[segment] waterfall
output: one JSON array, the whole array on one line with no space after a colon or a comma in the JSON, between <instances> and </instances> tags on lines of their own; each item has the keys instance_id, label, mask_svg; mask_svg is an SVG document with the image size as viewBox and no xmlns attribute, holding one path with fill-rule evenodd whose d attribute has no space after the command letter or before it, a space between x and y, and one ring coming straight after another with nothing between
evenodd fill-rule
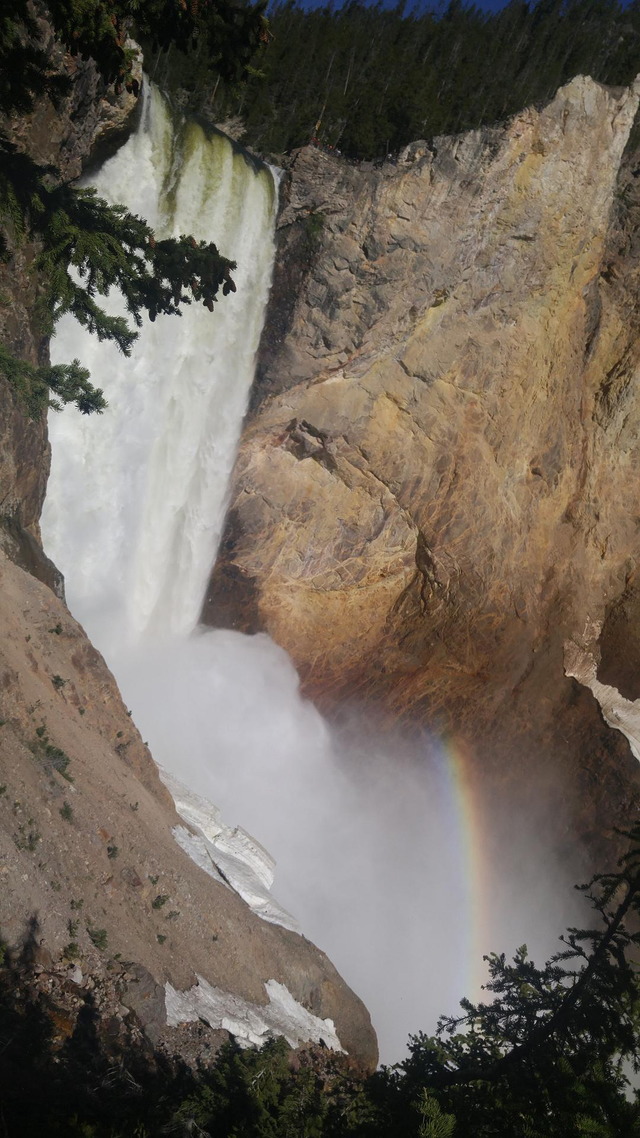
<instances>
[{"instance_id":1,"label":"waterfall","mask_svg":"<svg viewBox=\"0 0 640 1138\"><path fill-rule=\"evenodd\" d=\"M207 131L193 121L174 122L162 95L153 87L145 89L139 127L117 154L102 167L93 182L101 196L146 218L160 237L192 234L198 239L215 240L221 253L236 261L236 293L220 299L212 314L197 303L183 308L182 315L145 323L129 361L114 347L82 334L70 316L60 322L52 348L56 360L78 356L105 389L110 408L101 416L53 415L50 427L54 459L43 521L48 548L67 578L70 605L99 639L96 621L121 637L146 631L188 633L195 627L221 530L226 490L250 387L271 275L276 194L271 171L240 153L222 134ZM110 311L124 312L120 297L107 300Z\"/></svg>"},{"instance_id":2,"label":"waterfall","mask_svg":"<svg viewBox=\"0 0 640 1138\"><path fill-rule=\"evenodd\" d=\"M409 754L398 741L371 738L362 727L357 743L338 745L314 706L300 698L296 673L286 655L266 637L195 628L222 524L226 491L250 386L271 273L276 192L270 169L250 161L224 137L193 122L174 121L160 93L147 88L137 131L92 179L101 195L145 217L161 236L185 233L216 242L221 252L237 262L237 293L219 300L212 314L198 304L144 326L129 360L67 318L61 321L51 350L55 362L80 358L110 402L103 416L84 417L72 409L50 416L52 468L42 525L46 550L65 574L69 605L107 660L157 762L195 791L221 807L226 821L245 826L277 859L276 894L369 1006L386 1062L400 1059L409 1031L433 1030L437 1013L454 1011L460 996L473 994L481 952L512 947L528 935L564 927L565 899L549 896L534 843L510 851L510 864L520 857L519 876L503 885L485 876L480 896L468 897L478 849L469 847L451 777L451 765L437 740L425 740L421 755ZM492 912L490 939L479 940L473 907ZM118 297L109 297L110 311L122 312Z\"/></svg>"}]
</instances>

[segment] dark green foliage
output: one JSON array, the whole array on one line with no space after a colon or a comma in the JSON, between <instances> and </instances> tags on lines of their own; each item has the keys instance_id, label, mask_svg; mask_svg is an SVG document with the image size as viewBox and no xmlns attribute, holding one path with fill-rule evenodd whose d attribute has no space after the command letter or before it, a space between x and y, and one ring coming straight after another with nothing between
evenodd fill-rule
<instances>
[{"instance_id":1,"label":"dark green foliage","mask_svg":"<svg viewBox=\"0 0 640 1138\"><path fill-rule=\"evenodd\" d=\"M69 313L98 338L113 340L127 356L145 315L178 314L182 305L196 300L211 310L220 288L224 295L235 288L231 276L235 264L220 255L215 245L186 236L158 241L145 221L120 206L109 206L92 191L77 189L63 182L56 168L39 165L16 145L0 125L0 258L9 263L16 244L31 239L40 251L34 266L45 285L40 307L41 330L48 334L61 314ZM173 45L180 53L195 47L205 52L208 67L232 82L241 77L266 32L262 3L252 5L233 0L50 0L47 10L60 44L75 54L95 59L104 81L130 86L131 54L125 43L129 32L136 31L163 51ZM30 112L39 96L58 99L69 91L69 78L55 65L28 0L6 0L0 18L0 117ZM73 402L83 414L102 410L106 405L102 392L90 384L88 374L77 362L54 368L37 368L15 358L5 347L0 350L0 370L16 391L33 418L50 402L56 409ZM122 292L133 329L125 318L107 315L96 300L112 287Z\"/></svg>"},{"instance_id":2,"label":"dark green foliage","mask_svg":"<svg viewBox=\"0 0 640 1138\"><path fill-rule=\"evenodd\" d=\"M320 212L310 212L303 220L304 231L307 243L310 251L314 251L320 243L324 229L325 219L324 214Z\"/></svg>"},{"instance_id":3,"label":"dark green foliage","mask_svg":"<svg viewBox=\"0 0 640 1138\"><path fill-rule=\"evenodd\" d=\"M46 94L56 98L68 92L70 86L68 77L52 71L48 52L42 43L34 9L26 0L3 0L0 16L0 112L5 115L26 113L32 109L35 97Z\"/></svg>"},{"instance_id":4,"label":"dark green foliage","mask_svg":"<svg viewBox=\"0 0 640 1138\"><path fill-rule=\"evenodd\" d=\"M264 37L266 25L263 15L267 2L250 4L237 0L107 0L48 0L48 7L58 34L70 51L96 60L104 78L109 82L126 80L128 73L125 43L128 32L148 41L161 51L175 49L186 54L202 47L206 52L212 68L230 82L243 74Z\"/></svg>"},{"instance_id":5,"label":"dark green foliage","mask_svg":"<svg viewBox=\"0 0 640 1138\"><path fill-rule=\"evenodd\" d=\"M264 0L252 4L237 0L47 0L46 11L60 42L70 53L95 60L104 81L117 84L130 84L131 55L125 43L129 34L145 39L162 51L174 49L184 54L200 50L206 52L210 68L229 82L236 80L246 72L258 48L268 37ZM24 113L32 109L35 98L45 93L55 98L67 93L70 86L68 77L51 67L51 58L35 16L35 8L26 0L4 0L0 17L0 114Z\"/></svg>"},{"instance_id":6,"label":"dark green foliage","mask_svg":"<svg viewBox=\"0 0 640 1138\"><path fill-rule=\"evenodd\" d=\"M57 771L70 782L74 781L68 774L68 767L70 763L70 757L61 749L51 744L47 743L44 749L44 753L51 767Z\"/></svg>"},{"instance_id":7,"label":"dark green foliage","mask_svg":"<svg viewBox=\"0 0 640 1138\"><path fill-rule=\"evenodd\" d=\"M0 1083L19 1071L19 1080L8 1079L2 1117L6 1138L28 1138L32 1135L89 1135L106 1138L166 1133L221 1138L591 1138L639 1138L640 1114L637 1097L629 1094L626 1071L638 1071L640 1055L639 988L636 959L640 934L629 931L640 913L640 825L631 832L632 847L617 873L597 876L586 889L596 916L594 928L568 930L562 950L540 969L535 967L522 947L510 963L502 954L489 957L491 1002L476 1005L464 1000L460 1017L442 1019L435 1036L421 1034L411 1040L409 1058L364 1080L344 1058L319 1047L292 1056L284 1040L270 1041L260 1050L225 1047L213 1066L193 1073L159 1055L100 1037L89 995L72 1036L63 1046L52 1044L50 998L26 996L20 967L9 960L0 973ZM89 936L103 951L107 946L104 931L88 927ZM64 950L70 959L79 951L74 941Z\"/></svg>"},{"instance_id":8,"label":"dark green foliage","mask_svg":"<svg viewBox=\"0 0 640 1138\"><path fill-rule=\"evenodd\" d=\"M33 819L29 819L27 824L22 823L18 824L18 831L14 836L14 841L17 848L22 851L34 852L37 848L38 844L41 839L41 834L33 828Z\"/></svg>"},{"instance_id":9,"label":"dark green foliage","mask_svg":"<svg viewBox=\"0 0 640 1138\"><path fill-rule=\"evenodd\" d=\"M50 742L44 725L36 729L37 739L30 744L30 749L33 755L42 762L46 770L50 773L54 770L61 774L70 784L75 781L67 771L71 761L65 751Z\"/></svg>"},{"instance_id":10,"label":"dark green foliage","mask_svg":"<svg viewBox=\"0 0 640 1138\"><path fill-rule=\"evenodd\" d=\"M253 75L242 88L218 85L213 113L219 118L239 113L247 125L247 140L264 153L281 154L314 139L357 159L381 159L413 140L461 131L501 120L529 104L549 100L560 85L581 72L610 84L628 84L640 68L640 1L624 5L615 0L538 0L537 4L513 0L502 11L489 13L455 0L439 13L420 4L408 10L402 2L393 8L352 0L340 7L330 5L309 11L295 0L283 0L270 11L272 41L260 64L264 79Z\"/></svg>"},{"instance_id":11,"label":"dark green foliage","mask_svg":"<svg viewBox=\"0 0 640 1138\"><path fill-rule=\"evenodd\" d=\"M640 934L630 932L626 921L640 913L640 826L629 834L634 844L617 874L598 875L585 889L599 918L595 928L569 930L564 939L564 948L541 969L535 967L523 946L510 964L502 954L488 957L490 978L486 988L494 996L489 1004L462 1001L463 1016L441 1019L435 1036L419 1035L410 1041L410 1057L396 1070L381 1073L376 1094L393 1121L388 1133L415 1132L425 1087L443 1112L456 1118L455 1138L518 1134L528 1138L580 1138L589 1134L627 1138L640 1134L640 1115L636 1101L628 1101L626 1069L640 1070L639 978L635 960Z\"/></svg>"},{"instance_id":12,"label":"dark green foliage","mask_svg":"<svg viewBox=\"0 0 640 1138\"><path fill-rule=\"evenodd\" d=\"M107 931L102 928L96 928L91 926L87 926L87 933L94 946L98 949L102 951L106 949L108 941Z\"/></svg>"},{"instance_id":13,"label":"dark green foliage","mask_svg":"<svg viewBox=\"0 0 640 1138\"><path fill-rule=\"evenodd\" d=\"M37 368L15 357L0 342L0 372L13 388L31 418L36 418L48 405L60 410L65 403L74 403L82 413L101 412L106 405L102 391L92 386L88 381L89 372L75 360L69 365L50 365Z\"/></svg>"},{"instance_id":14,"label":"dark green foliage","mask_svg":"<svg viewBox=\"0 0 640 1138\"><path fill-rule=\"evenodd\" d=\"M327 1138L331 1135L357 1133L355 1128L374 1118L367 1100L363 1080L354 1076L345 1062L329 1052L313 1049L292 1060L290 1049L283 1039L269 1041L261 1050L242 1051L233 1045L225 1048L215 1068L199 1081L193 1094L178 1108L173 1123L196 1124L207 1134L236 1138L254 1135L264 1138Z\"/></svg>"},{"instance_id":15,"label":"dark green foliage","mask_svg":"<svg viewBox=\"0 0 640 1138\"><path fill-rule=\"evenodd\" d=\"M70 822L73 820L73 810L69 803L65 801L62 808L60 808L59 812L63 820Z\"/></svg>"}]
</instances>

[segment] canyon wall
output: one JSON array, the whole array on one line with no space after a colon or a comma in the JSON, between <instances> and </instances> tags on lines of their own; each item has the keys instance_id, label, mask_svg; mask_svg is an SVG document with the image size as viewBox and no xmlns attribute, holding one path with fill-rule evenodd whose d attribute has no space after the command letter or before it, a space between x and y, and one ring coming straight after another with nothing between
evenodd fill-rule
<instances>
[{"instance_id":1,"label":"canyon wall","mask_svg":"<svg viewBox=\"0 0 640 1138\"><path fill-rule=\"evenodd\" d=\"M50 465L45 414L32 421L14 388L0 379L0 966L6 950L18 964L26 990L42 992L51 1021L54 1048L64 1044L91 1013L108 1053L127 1043L162 1048L193 1063L209 1061L230 1033L254 1044L273 1034L284 1034L293 1045L324 1040L370 1070L377 1062L377 1044L368 1013L326 957L264 900L265 884L234 863L233 850L245 844L264 879L263 860L245 834L228 833L226 852L219 854L198 827L180 816L103 660L64 605L62 578L41 549L38 523ZM13 141L41 163L55 162L63 179L75 177L96 155L118 144L136 107L136 93L118 95L102 86L90 61L83 63L59 53L44 22L40 31L52 54L52 65L65 68L74 78L73 91L60 108L42 99L31 114L9 125ZM33 267L38 248L9 233L11 258L0 269L0 340L17 355L35 365L48 362L48 343L36 314L42 283ZM242 898L258 886L267 920ZM244 873L245 888L233 886Z\"/></svg>"},{"instance_id":2,"label":"canyon wall","mask_svg":"<svg viewBox=\"0 0 640 1138\"><path fill-rule=\"evenodd\" d=\"M204 621L250 631L265 630L293 656L306 692L330 713L346 700L374 722L424 727L466 740L493 789L504 783L568 803L563 822L600 849L602 836L638 808L640 779L625 739L605 725L592 695L563 673L563 640L580 637L587 622L604 622L602 663L608 683L629 682L628 645L638 661L635 580L640 550L637 512L640 416L636 379L640 354L637 313L639 192L637 162L623 155L637 108L638 90L612 91L578 76L543 110L528 109L504 126L414 145L381 168L356 167L310 146L296 153L285 176L279 227L280 255L261 353L258 384L237 459L226 531L203 611Z\"/></svg>"},{"instance_id":3,"label":"canyon wall","mask_svg":"<svg viewBox=\"0 0 640 1138\"><path fill-rule=\"evenodd\" d=\"M71 76L71 91L55 105L49 98L37 98L31 112L0 124L9 141L43 166L52 167L51 178L72 179L78 177L89 164L117 147L128 134L129 124L137 106L137 94L124 88L117 92L103 82L93 62L68 55L55 40L46 18L38 17L39 46L49 54L52 69ZM15 389L0 377L0 547L16 562L63 595L62 577L44 554L39 541L39 520L46 490L50 461L45 414L32 418L26 412ZM37 367L49 363L47 323L38 307L43 299L43 283L37 272L38 245L24 236L8 218L2 218L10 257L0 261L0 341L17 357ZM142 78L142 60L138 55L132 66L132 87L137 91Z\"/></svg>"}]
</instances>

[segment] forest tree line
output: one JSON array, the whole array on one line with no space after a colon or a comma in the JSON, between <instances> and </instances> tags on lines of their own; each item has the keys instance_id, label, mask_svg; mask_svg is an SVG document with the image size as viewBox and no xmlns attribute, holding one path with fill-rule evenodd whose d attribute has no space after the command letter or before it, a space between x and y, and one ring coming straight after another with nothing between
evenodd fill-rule
<instances>
[{"instance_id":1,"label":"forest tree line","mask_svg":"<svg viewBox=\"0 0 640 1138\"><path fill-rule=\"evenodd\" d=\"M576 74L586 74L605 84L628 85L640 69L640 0L624 6L616 0L513 0L500 12L488 13L457 0L438 13L423 6L411 9L402 2L392 9L353 0L343 6L305 10L297 0L284 0L269 9L270 42L260 50L246 79L237 85L212 80L205 58L190 56L188 66L181 65L178 53L158 61L159 81L188 89L191 107L205 110L219 122L239 115L246 130L242 140L268 156L279 156L314 139L355 159L380 159L418 138L431 138L498 122L528 105L543 103Z\"/></svg>"}]
</instances>

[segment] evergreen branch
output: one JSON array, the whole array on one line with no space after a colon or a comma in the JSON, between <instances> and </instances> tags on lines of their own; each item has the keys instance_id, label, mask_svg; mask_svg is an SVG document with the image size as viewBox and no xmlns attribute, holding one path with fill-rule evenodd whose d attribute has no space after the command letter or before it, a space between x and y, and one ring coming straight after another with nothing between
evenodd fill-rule
<instances>
[{"instance_id":1,"label":"evergreen branch","mask_svg":"<svg viewBox=\"0 0 640 1138\"><path fill-rule=\"evenodd\" d=\"M0 113L6 115L30 113L38 96L49 95L55 103L59 97L68 94L72 84L68 76L51 68L50 54L43 42L41 30L34 16L34 10L27 0L3 0L0 16Z\"/></svg>"},{"instance_id":2,"label":"evergreen branch","mask_svg":"<svg viewBox=\"0 0 640 1138\"><path fill-rule=\"evenodd\" d=\"M159 314L179 315L182 305L198 301L211 311L220 289L225 296L236 288L231 275L236 263L220 255L214 243L183 236L158 241L147 222L120 205L110 205L90 189L78 189L54 182L56 173L52 167L39 165L0 134L0 217L5 229L5 259L10 255L6 233L12 228L15 237L35 239L41 248L34 265L46 284L46 294L39 303L49 331L66 312L74 316L82 326L102 340L113 340L125 356L129 355L145 313L153 322ZM131 329L125 317L108 315L96 301L96 295L104 296L113 288L122 294L128 315L135 327Z\"/></svg>"},{"instance_id":3,"label":"evergreen branch","mask_svg":"<svg viewBox=\"0 0 640 1138\"><path fill-rule=\"evenodd\" d=\"M575 983L561 997L558 1005L547 1019L536 1018L528 1028L524 1040L488 1065L461 1067L456 1070L435 1072L430 1080L431 1085L439 1089L456 1085L499 1080L508 1074L512 1067L540 1049L568 1026L579 1003L590 993L590 989L608 955L613 955L616 961L618 977L626 973L627 986L631 985L633 998L637 998L637 984L627 962L624 951L629 944L637 942L637 937L623 931L625 918L633 906L637 907L640 894L640 875L636 872L630 877L624 872L616 877L609 874L593 880L605 882L605 892L611 893L613 882L617 880L617 888L624 884L626 891L614 914L609 915L605 932L593 931L583 933L571 929L569 935L570 952L559 954L553 961L568 956L583 955L582 948L577 943L578 936L598 943L580 973L568 973L561 969L553 972L554 981L575 977ZM616 995L622 1000L627 993L624 989ZM470 1012L477 1016L477 1010L470 1005ZM504 956L500 960L504 968Z\"/></svg>"},{"instance_id":4,"label":"evergreen branch","mask_svg":"<svg viewBox=\"0 0 640 1138\"><path fill-rule=\"evenodd\" d=\"M89 381L89 372L76 359L70 364L36 367L15 357L0 341L0 372L11 386L31 419L38 419L46 407L61 410L63 406L72 403L84 414L101 413L107 405L102 390L94 387Z\"/></svg>"}]
</instances>

